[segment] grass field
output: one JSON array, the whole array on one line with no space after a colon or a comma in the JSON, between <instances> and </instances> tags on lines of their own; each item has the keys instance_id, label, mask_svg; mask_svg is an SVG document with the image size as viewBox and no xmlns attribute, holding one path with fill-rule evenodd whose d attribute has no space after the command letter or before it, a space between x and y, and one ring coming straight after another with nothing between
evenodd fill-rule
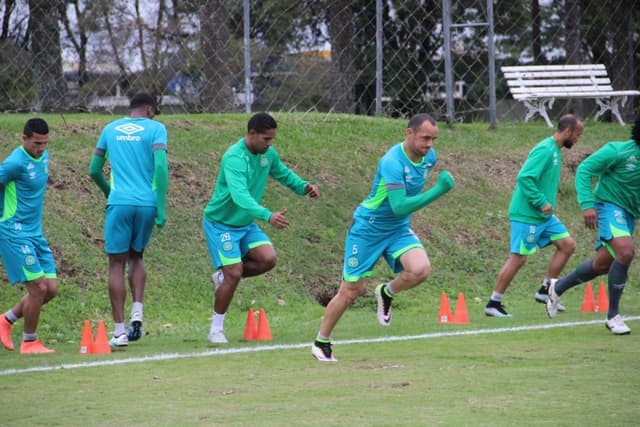
<instances>
[{"instance_id":1,"label":"grass field","mask_svg":"<svg viewBox=\"0 0 640 427\"><path fill-rule=\"evenodd\" d=\"M422 286L395 298L393 323L388 329L377 326L371 294L359 300L342 319L334 333L337 364L319 364L309 353L327 300L338 286L344 233L353 209L369 191L378 156L403 136L406 120L331 115L275 114L280 125L276 146L284 162L320 187L321 199L310 202L272 183L263 202L273 210L287 207L292 226L283 232L265 227L279 254L279 265L265 276L242 282L224 324L230 345L210 348L206 340L212 303L211 267L200 229L203 205L209 200L222 151L244 133L247 115L159 116L169 130L170 189L167 228L155 232L145 257L149 271L145 308L145 337L122 352L104 356L78 354L82 321L105 319L109 333L112 327L106 285L106 260L102 250L103 196L87 176L88 164L100 128L114 117L93 115L45 116L52 127L50 181L45 209L44 227L59 264L60 294L42 313L38 335L57 351L52 355L27 357L0 350L0 425L358 425L567 425L638 425L640 407L634 403L640 381L640 294L638 266L633 264L621 307L634 334L614 337L603 326L603 313L580 313L583 287L562 296L569 310L551 321L533 298L550 253L547 248L532 256L507 292L506 304L515 317L508 319L485 318L483 309L508 250L508 205L515 176L530 147L551 133L542 123L500 123L497 130L488 130L485 123L462 124L449 128L442 124L436 145L441 169L450 169L458 184L446 197L414 215L413 226L423 240L435 269ZM558 212L579 244L569 270L592 253L593 235L583 227L573 188L573 173L580 160L607 141L629 139L629 127L588 121L579 146L564 155ZM241 342L247 308L266 308L274 339L263 344ZM468 325L444 325L437 322L440 294L446 291L453 309L458 292L465 294L471 321ZM0 159L17 145L26 115L1 115L0 120ZM25 291L7 285L4 270L0 273L0 312L10 307ZM382 262L375 271L377 282L392 277ZM13 342L20 342L21 322L14 329Z\"/></svg>"}]
</instances>

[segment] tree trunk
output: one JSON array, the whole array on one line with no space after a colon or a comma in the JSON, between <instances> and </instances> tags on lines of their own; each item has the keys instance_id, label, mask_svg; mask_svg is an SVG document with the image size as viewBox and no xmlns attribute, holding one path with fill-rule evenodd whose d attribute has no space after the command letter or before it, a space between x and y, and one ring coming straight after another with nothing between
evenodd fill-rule
<instances>
[{"instance_id":1,"label":"tree trunk","mask_svg":"<svg viewBox=\"0 0 640 427\"><path fill-rule=\"evenodd\" d=\"M579 0L565 0L565 18L564 18L566 33L566 64L579 64L583 63L580 46L580 27L581 13ZM571 112L581 117L584 117L584 106L582 100L567 100L567 111Z\"/></svg>"},{"instance_id":2,"label":"tree trunk","mask_svg":"<svg viewBox=\"0 0 640 427\"><path fill-rule=\"evenodd\" d=\"M33 58L33 73L36 96L33 108L38 111L64 110L65 103L66 87L62 66L59 28L58 23L58 8L57 1L47 0L29 0L29 27L31 42L31 51Z\"/></svg>"},{"instance_id":3,"label":"tree trunk","mask_svg":"<svg viewBox=\"0 0 640 427\"><path fill-rule=\"evenodd\" d=\"M228 28L228 16L224 0L202 0L199 14L201 34L200 39L201 50L203 57L203 73L204 85L202 95L202 104L204 112L227 112L233 108L233 95L231 87L230 55L228 50L230 46L230 32Z\"/></svg>"},{"instance_id":4,"label":"tree trunk","mask_svg":"<svg viewBox=\"0 0 640 427\"><path fill-rule=\"evenodd\" d=\"M354 58L352 45L353 29L353 21L352 0L340 2L332 1L328 6L329 30L331 41L331 77L330 100L330 108L337 113L354 113L355 109L354 76Z\"/></svg>"}]
</instances>

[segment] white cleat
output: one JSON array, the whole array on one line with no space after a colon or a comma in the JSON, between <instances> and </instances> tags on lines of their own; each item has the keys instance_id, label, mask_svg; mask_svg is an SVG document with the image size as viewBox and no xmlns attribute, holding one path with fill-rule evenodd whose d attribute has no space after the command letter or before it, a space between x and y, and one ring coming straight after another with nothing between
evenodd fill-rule
<instances>
[{"instance_id":1,"label":"white cleat","mask_svg":"<svg viewBox=\"0 0 640 427\"><path fill-rule=\"evenodd\" d=\"M625 323L621 316L619 314L610 319L606 320L605 325L613 334L618 335L623 335L630 334L631 330Z\"/></svg>"}]
</instances>

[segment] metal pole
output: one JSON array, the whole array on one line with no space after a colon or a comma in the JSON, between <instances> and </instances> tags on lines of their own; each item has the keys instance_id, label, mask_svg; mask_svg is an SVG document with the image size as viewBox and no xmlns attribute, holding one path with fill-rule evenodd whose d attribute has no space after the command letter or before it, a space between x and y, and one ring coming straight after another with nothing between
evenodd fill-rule
<instances>
[{"instance_id":1,"label":"metal pole","mask_svg":"<svg viewBox=\"0 0 640 427\"><path fill-rule=\"evenodd\" d=\"M488 32L488 48L489 82L489 105L490 127L491 129L495 129L497 124L496 109L496 82L495 59L495 44L494 23L493 4L493 0L487 0L487 10Z\"/></svg>"},{"instance_id":2,"label":"metal pole","mask_svg":"<svg viewBox=\"0 0 640 427\"><path fill-rule=\"evenodd\" d=\"M446 101L446 118L449 126L453 126L454 112L453 87L453 71L451 53L451 13L450 0L443 0L443 20L444 42L444 51L443 51L445 63L445 79Z\"/></svg>"},{"instance_id":3,"label":"metal pole","mask_svg":"<svg viewBox=\"0 0 640 427\"><path fill-rule=\"evenodd\" d=\"M251 67L250 44L250 0L243 0L243 27L244 35L243 39L244 51L244 64L245 108L245 112L250 113L251 111L252 96L251 77Z\"/></svg>"},{"instance_id":4,"label":"metal pole","mask_svg":"<svg viewBox=\"0 0 640 427\"><path fill-rule=\"evenodd\" d=\"M383 91L382 80L383 55L382 18L382 0L376 0L376 83L375 88L376 92L375 105L375 115L382 115L382 95Z\"/></svg>"}]
</instances>

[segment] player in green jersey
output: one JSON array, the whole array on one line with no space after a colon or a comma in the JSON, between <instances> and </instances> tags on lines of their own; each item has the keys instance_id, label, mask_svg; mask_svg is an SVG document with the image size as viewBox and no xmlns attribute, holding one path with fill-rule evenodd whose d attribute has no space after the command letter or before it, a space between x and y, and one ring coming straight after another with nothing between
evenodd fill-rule
<instances>
[{"instance_id":1,"label":"player in green jersey","mask_svg":"<svg viewBox=\"0 0 640 427\"><path fill-rule=\"evenodd\" d=\"M212 277L215 288L214 310L208 341L214 343L227 343L223 328L225 315L241 278L260 275L272 269L278 260L270 239L254 221L261 220L280 230L289 226L286 208L276 213L261 204L269 176L299 195L306 195L316 199L319 195L318 187L305 181L282 163L273 145L277 130L276 120L267 113L257 113L248 120L247 134L228 149L222 157L213 196L204 209L203 230L213 266L216 271Z\"/></svg>"},{"instance_id":2,"label":"player in green jersey","mask_svg":"<svg viewBox=\"0 0 640 427\"><path fill-rule=\"evenodd\" d=\"M556 281L552 279L549 289L549 298L546 305L548 316L553 317L557 313L561 295L570 288L593 279L600 275L607 274L609 297L609 306L605 325L613 334L620 335L630 334L630 329L619 314L619 306L623 291L628 278L628 270L634 257L633 231L640 214L640 114L633 125L630 141L610 142L585 159L577 168L575 181L578 201L582 209L585 225L590 229L598 231L594 257L581 263L575 271ZM593 185L594 178L598 181Z\"/></svg>"},{"instance_id":3,"label":"player in green jersey","mask_svg":"<svg viewBox=\"0 0 640 427\"><path fill-rule=\"evenodd\" d=\"M541 287L535 295L535 300L542 303L547 302L547 289L549 280L558 276L575 250L575 242L570 236L566 227L555 215L557 208L556 202L561 166L561 147L569 149L577 143L584 129L583 122L573 115L567 114L559 119L558 126L554 134L538 143L530 152L519 172L509 208L510 230L511 239L509 256L498 274L495 287L485 309L485 315L495 317L508 317L512 316L503 307L502 300L506 290L517 273L525 263L528 256L536 252L537 247L543 248L552 244L557 247L549 262L548 269Z\"/></svg>"}]
</instances>

